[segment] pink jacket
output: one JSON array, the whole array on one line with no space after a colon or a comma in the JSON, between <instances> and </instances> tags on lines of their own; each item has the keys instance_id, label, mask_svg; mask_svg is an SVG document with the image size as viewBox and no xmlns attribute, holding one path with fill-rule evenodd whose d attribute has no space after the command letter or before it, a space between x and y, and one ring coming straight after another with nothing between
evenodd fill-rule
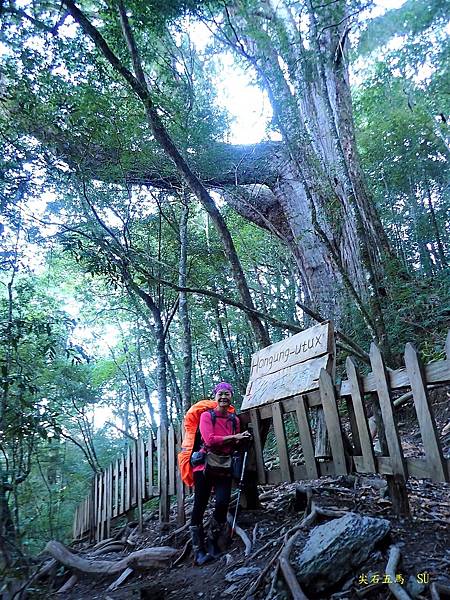
<instances>
[{"instance_id":1,"label":"pink jacket","mask_svg":"<svg viewBox=\"0 0 450 600\"><path fill-rule=\"evenodd\" d=\"M227 455L232 453L235 449L236 443L232 441L224 444L222 439L226 436L232 435L240 432L240 426L239 417L235 417L236 430L233 432L233 422L229 415L223 417L215 411L216 415L216 420L213 427L210 411L206 411L201 414L199 427L201 435L205 445L206 450L210 450L219 454ZM193 468L194 471L204 470L205 465L199 465Z\"/></svg>"}]
</instances>

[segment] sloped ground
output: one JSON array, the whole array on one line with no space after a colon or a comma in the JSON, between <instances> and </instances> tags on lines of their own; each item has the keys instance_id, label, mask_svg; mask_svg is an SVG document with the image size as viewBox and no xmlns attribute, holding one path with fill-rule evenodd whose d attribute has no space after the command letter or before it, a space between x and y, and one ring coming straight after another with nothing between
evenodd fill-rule
<instances>
[{"instance_id":1,"label":"sloped ground","mask_svg":"<svg viewBox=\"0 0 450 600\"><path fill-rule=\"evenodd\" d=\"M180 558L169 568L148 570L144 573L134 573L114 592L106 591L115 577L94 577L82 576L70 592L54 596L63 599L97 599L202 600L287 599L292 597L278 568L277 554L286 541L288 532L302 521L303 514L295 511L295 483L261 487L261 509L256 511L241 511L237 522L253 543L250 555L245 557L243 541L236 535L223 558L202 567L193 567L190 553L187 528L177 533L176 517L167 530L161 531L155 515L148 515L144 532L140 535L133 534L130 551L153 546L169 545L180 549ZM409 497L412 515L410 519L402 519L392 516L390 501L385 496L385 480L376 476L349 476L337 478L324 478L306 483L312 488L314 503L325 509L351 511L363 515L387 518L391 523L391 534L370 555L367 561L351 574L337 574L338 584L324 596L308 592L308 597L356 600L360 598L381 599L392 597L387 584L383 582L388 556L389 545L396 543L401 548L401 560L395 572L404 590L408 589L410 597L437 599L430 586L434 582L450 587L450 485L412 479L408 483ZM409 456L420 456L421 450L417 443L418 429L412 417L413 409L404 406L400 413L400 428ZM446 431L450 419L448 398L441 394L435 398L434 406L439 432ZM52 592L62 585L64 578L60 575L52 584L52 589L40 590L36 597L52 597ZM296 549L301 548L311 528L307 528L296 540ZM449 456L450 430L442 438L445 455ZM125 553L115 553L100 557L116 559ZM236 578L236 570L246 568L241 578ZM329 519L321 517L312 527ZM296 554L294 547L290 557L292 562ZM440 598L449 597L441 589ZM420 585L419 580L426 581L426 585Z\"/></svg>"}]
</instances>

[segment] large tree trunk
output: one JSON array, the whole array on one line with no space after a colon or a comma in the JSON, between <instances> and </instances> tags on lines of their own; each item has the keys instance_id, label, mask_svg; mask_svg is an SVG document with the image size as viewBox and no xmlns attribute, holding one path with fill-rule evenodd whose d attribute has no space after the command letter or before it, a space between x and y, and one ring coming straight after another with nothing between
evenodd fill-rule
<instances>
[{"instance_id":1,"label":"large tree trunk","mask_svg":"<svg viewBox=\"0 0 450 600\"><path fill-rule=\"evenodd\" d=\"M249 11L237 2L232 5L233 12L227 9L228 24L233 30L234 38L228 37L231 46L252 65L268 92L277 125L285 143L284 162L279 163L280 176L275 184L268 184L278 201L290 228L290 238L299 269L317 308L326 316L339 321L344 289L357 305L372 336L386 349L387 343L380 298L380 284L383 275L382 260L392 254L379 218L368 196L356 148L345 48L348 32L348 8L345 2L325 4L316 9L310 0L300 8L279 1L275 7L269 0L265 0L257 13ZM310 23L307 34L300 26L301 19L298 10L305 10Z\"/></svg>"}]
</instances>

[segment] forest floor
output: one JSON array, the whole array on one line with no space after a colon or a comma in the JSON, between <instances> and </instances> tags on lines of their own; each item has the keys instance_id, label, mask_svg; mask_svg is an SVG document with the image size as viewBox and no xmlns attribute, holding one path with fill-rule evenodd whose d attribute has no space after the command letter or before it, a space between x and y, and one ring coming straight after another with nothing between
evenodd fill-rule
<instances>
[{"instance_id":1,"label":"forest floor","mask_svg":"<svg viewBox=\"0 0 450 600\"><path fill-rule=\"evenodd\" d=\"M188 540L188 529L179 530L174 518L162 532L155 513L147 515L143 534L132 533L132 551L155 546L173 546L181 552L174 566L134 573L114 592L107 589L117 576L84 576L79 578L70 592L56 595L55 591L65 581L61 575L45 592L45 596L71 600L122 600L130 598L156 600L233 600L288 599L292 597L279 569L277 557L291 530L301 521L303 514L295 511L295 483L260 487L261 509L239 512L238 524L252 542L251 553L245 557L242 539L236 535L225 554L219 559L202 567L193 567ZM387 584L382 582L388 560L388 548L393 544L400 546L401 558L395 571L411 598L448 598L442 586L439 594L430 584L450 587L450 485L411 478L407 483L411 513L409 519L399 518L392 514L391 504L385 493L385 480L380 476L352 475L341 477L324 477L306 483L312 488L314 503L322 508L388 519L391 524L390 534L371 553L366 562L353 572L343 574L336 586L325 594L308 593L308 598L351 600L365 598L377 600L393 598ZM406 406L399 410L400 429L406 455L420 456L418 425L413 423L413 408ZM446 458L450 456L450 402L440 394L434 403L436 421L441 434ZM296 548L301 547L314 526L328 520L321 516L296 539ZM102 560L116 559L124 553L101 556ZM78 549L89 554L89 547L79 544ZM417 579L425 580L426 584L421 586Z\"/></svg>"}]
</instances>

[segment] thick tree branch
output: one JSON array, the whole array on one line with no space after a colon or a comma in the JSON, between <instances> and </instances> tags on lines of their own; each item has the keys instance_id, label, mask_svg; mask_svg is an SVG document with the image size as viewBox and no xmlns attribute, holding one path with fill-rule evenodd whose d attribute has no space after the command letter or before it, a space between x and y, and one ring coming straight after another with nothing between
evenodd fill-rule
<instances>
[{"instance_id":1,"label":"thick tree branch","mask_svg":"<svg viewBox=\"0 0 450 600\"><path fill-rule=\"evenodd\" d=\"M93 41L113 67L129 84L143 103L146 113L148 122L155 139L175 165L178 172L193 193L201 203L210 216L221 238L228 261L229 260L237 288L244 304L254 309L253 300L230 233L222 216L206 188L177 148L167 131L152 100L145 78L137 49L124 9L123 2L119 4L124 35L128 45L133 63L138 69L135 76L126 68L110 48L101 34L71 0L63 0L74 18ZM267 346L270 342L263 326L256 314L249 314L249 320L256 338L260 347Z\"/></svg>"}]
</instances>

